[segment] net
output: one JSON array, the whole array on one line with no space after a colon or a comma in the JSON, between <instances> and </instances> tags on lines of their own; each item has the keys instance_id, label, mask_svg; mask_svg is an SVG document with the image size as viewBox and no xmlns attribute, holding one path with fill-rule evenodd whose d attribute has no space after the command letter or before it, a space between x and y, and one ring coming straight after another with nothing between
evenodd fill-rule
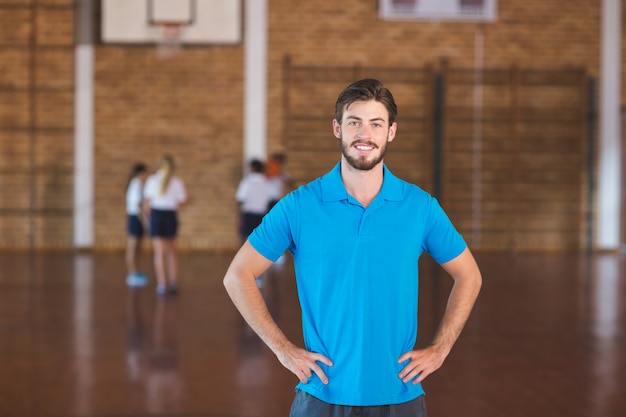
<instances>
[{"instance_id":1,"label":"net","mask_svg":"<svg viewBox=\"0 0 626 417\"><path fill-rule=\"evenodd\" d=\"M158 22L153 24L152 28L154 32L154 36L157 47L157 55L161 58L167 58L175 55L179 53L182 47L182 37L187 26L188 25L182 22Z\"/></svg>"}]
</instances>

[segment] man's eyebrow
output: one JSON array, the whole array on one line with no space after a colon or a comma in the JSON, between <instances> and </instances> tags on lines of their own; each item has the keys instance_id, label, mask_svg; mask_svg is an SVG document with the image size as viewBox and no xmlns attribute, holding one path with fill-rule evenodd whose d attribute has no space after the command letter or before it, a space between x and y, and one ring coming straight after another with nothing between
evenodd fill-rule
<instances>
[{"instance_id":1,"label":"man's eyebrow","mask_svg":"<svg viewBox=\"0 0 626 417\"><path fill-rule=\"evenodd\" d=\"M370 119L368 120L370 121L379 121L386 122L385 118L383 117L375 117ZM362 118L355 115L349 115L345 117L347 118L345 119L349 119L362 120Z\"/></svg>"}]
</instances>

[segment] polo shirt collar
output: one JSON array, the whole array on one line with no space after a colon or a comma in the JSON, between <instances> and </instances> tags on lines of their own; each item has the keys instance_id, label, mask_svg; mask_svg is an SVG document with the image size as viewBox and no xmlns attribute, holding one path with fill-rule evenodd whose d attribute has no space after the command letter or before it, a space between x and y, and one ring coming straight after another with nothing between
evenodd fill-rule
<instances>
[{"instance_id":1,"label":"polo shirt collar","mask_svg":"<svg viewBox=\"0 0 626 417\"><path fill-rule=\"evenodd\" d=\"M343 183L341 176L341 163L338 162L333 169L321 178L321 185L322 201L330 202L335 201L347 200L349 195ZM390 171L384 163L383 170L384 175L382 187L376 199L381 199L392 201L399 201L403 200L402 182L394 175Z\"/></svg>"}]
</instances>

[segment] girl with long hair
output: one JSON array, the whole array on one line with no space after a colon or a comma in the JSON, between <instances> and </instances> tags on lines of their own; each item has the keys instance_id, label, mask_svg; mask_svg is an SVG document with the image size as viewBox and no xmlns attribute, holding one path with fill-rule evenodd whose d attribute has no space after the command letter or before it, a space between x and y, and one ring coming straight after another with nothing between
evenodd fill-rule
<instances>
[{"instance_id":1,"label":"girl with long hair","mask_svg":"<svg viewBox=\"0 0 626 417\"><path fill-rule=\"evenodd\" d=\"M178 293L178 263L175 244L178 231L178 208L185 204L188 199L183 181L174 174L175 164L172 155L165 154L160 158L158 171L148 178L144 192L144 196L150 208L150 234L152 239L154 254L154 264L157 281L157 294L162 295Z\"/></svg>"}]
</instances>

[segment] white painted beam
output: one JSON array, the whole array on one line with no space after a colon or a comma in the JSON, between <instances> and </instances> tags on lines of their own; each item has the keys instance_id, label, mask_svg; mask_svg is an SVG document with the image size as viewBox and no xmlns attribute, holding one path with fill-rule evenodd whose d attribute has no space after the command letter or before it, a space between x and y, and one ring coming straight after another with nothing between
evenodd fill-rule
<instances>
[{"instance_id":1,"label":"white painted beam","mask_svg":"<svg viewBox=\"0 0 626 417\"><path fill-rule=\"evenodd\" d=\"M620 130L621 56L621 0L602 0L601 42L601 61L599 117L600 128L598 174L598 202L596 248L602 250L609 250L618 249L620 245L620 230L621 212L620 208L621 192L621 134Z\"/></svg>"}]
</instances>

